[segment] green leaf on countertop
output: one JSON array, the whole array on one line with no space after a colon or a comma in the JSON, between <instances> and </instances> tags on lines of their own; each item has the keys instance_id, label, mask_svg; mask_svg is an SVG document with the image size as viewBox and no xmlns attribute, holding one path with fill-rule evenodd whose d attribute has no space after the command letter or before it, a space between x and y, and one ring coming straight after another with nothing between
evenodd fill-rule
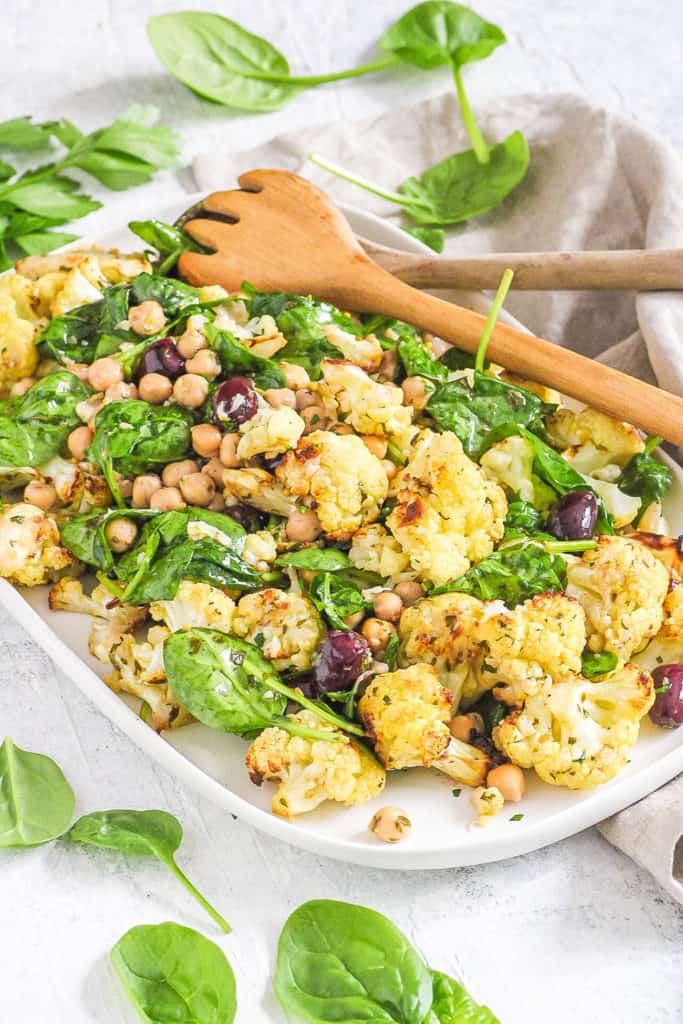
<instances>
[{"instance_id":1,"label":"green leaf on countertop","mask_svg":"<svg viewBox=\"0 0 683 1024\"><path fill-rule=\"evenodd\" d=\"M19 150L28 150L40 148L47 145L55 132L58 122L51 121L34 123L29 115L0 122L0 149Z\"/></svg>"},{"instance_id":2,"label":"green leaf on countertop","mask_svg":"<svg viewBox=\"0 0 683 1024\"><path fill-rule=\"evenodd\" d=\"M445 974L432 969L433 995L433 1001L430 1013L423 1024L500 1024L499 1020L488 1007L476 1003L468 993L462 984Z\"/></svg>"},{"instance_id":3,"label":"green leaf on countertop","mask_svg":"<svg viewBox=\"0 0 683 1024\"><path fill-rule=\"evenodd\" d=\"M23 750L16 746L8 736L0 746L0 848L29 847L45 843L61 835L71 822L75 805L74 793L58 765L47 756Z\"/></svg>"},{"instance_id":4,"label":"green leaf on countertop","mask_svg":"<svg viewBox=\"0 0 683 1024\"><path fill-rule=\"evenodd\" d=\"M442 253L445 243L445 233L442 228L423 226L417 226L412 228L403 228L405 232L424 244L437 253Z\"/></svg>"}]
</instances>

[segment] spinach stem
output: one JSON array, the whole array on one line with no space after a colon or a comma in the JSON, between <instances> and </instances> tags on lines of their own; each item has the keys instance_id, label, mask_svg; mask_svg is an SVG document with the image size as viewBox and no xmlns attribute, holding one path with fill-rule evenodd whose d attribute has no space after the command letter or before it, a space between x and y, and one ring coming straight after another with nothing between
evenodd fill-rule
<instances>
[{"instance_id":1,"label":"spinach stem","mask_svg":"<svg viewBox=\"0 0 683 1024\"><path fill-rule=\"evenodd\" d=\"M175 860L172 856L163 856L163 860L170 870L182 884L194 897L226 934L232 931L231 926L222 916L207 900L202 894L187 877L177 864Z\"/></svg>"},{"instance_id":2,"label":"spinach stem","mask_svg":"<svg viewBox=\"0 0 683 1024\"><path fill-rule=\"evenodd\" d=\"M309 153L308 157L310 161L325 170L380 197L403 206L427 205L414 198L405 196L399 193L388 190L346 170L316 153Z\"/></svg>"},{"instance_id":3,"label":"spinach stem","mask_svg":"<svg viewBox=\"0 0 683 1024\"><path fill-rule=\"evenodd\" d=\"M468 100L463 84L461 68L454 64L453 71L462 117L476 157L480 164L487 164L490 160L490 154L488 146L484 139Z\"/></svg>"},{"instance_id":4,"label":"spinach stem","mask_svg":"<svg viewBox=\"0 0 683 1024\"><path fill-rule=\"evenodd\" d=\"M304 696L299 688L291 688L279 681L277 683L269 680L269 686L274 690L284 695L317 715L323 720L345 731L361 737L365 737L365 731L353 722L349 722L334 713L322 707L317 703Z\"/></svg>"},{"instance_id":5,"label":"spinach stem","mask_svg":"<svg viewBox=\"0 0 683 1024\"><path fill-rule=\"evenodd\" d=\"M484 369L486 352L491 335L510 287L514 274L512 270L508 268L504 272L494 298L484 327L477 348L475 362L475 370L481 373Z\"/></svg>"},{"instance_id":6,"label":"spinach stem","mask_svg":"<svg viewBox=\"0 0 683 1024\"><path fill-rule=\"evenodd\" d=\"M241 77L295 86L310 87L356 77L383 70L400 63L400 59L394 55L389 55L378 60L346 70L316 75L295 76L264 72L249 72L240 70Z\"/></svg>"}]
</instances>

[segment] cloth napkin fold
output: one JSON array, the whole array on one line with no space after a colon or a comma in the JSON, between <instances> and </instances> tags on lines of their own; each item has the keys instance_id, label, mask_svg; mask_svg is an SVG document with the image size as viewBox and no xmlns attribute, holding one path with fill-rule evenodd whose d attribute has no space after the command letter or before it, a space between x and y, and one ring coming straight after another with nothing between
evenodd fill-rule
<instances>
[{"instance_id":1,"label":"cloth napkin fold","mask_svg":"<svg viewBox=\"0 0 683 1024\"><path fill-rule=\"evenodd\" d=\"M496 211L448 231L444 253L462 255L492 252L637 248L683 248L683 162L673 148L632 121L592 106L576 95L531 95L508 97L477 113L485 136L498 140L518 128L528 137L532 156L527 179ZM248 151L204 154L192 164L199 189L208 191L232 186L239 173L257 167L279 167L304 174L339 200L360 207L399 224L402 216L395 205L326 173L306 160L312 150L389 189L448 155L469 146L454 96L450 94L362 121L341 121L283 135ZM506 309L534 332L683 396L683 293L510 293ZM683 776L599 826L604 836L650 871L678 902L683 903Z\"/></svg>"}]
</instances>

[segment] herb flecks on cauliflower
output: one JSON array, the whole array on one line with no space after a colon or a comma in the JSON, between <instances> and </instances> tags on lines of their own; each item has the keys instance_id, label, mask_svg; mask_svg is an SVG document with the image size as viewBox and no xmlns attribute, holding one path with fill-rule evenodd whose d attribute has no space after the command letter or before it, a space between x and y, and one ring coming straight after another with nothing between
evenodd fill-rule
<instances>
[{"instance_id":1,"label":"herb flecks on cauliflower","mask_svg":"<svg viewBox=\"0 0 683 1024\"><path fill-rule=\"evenodd\" d=\"M267 728L251 743L246 756L246 764L250 777L255 784L261 785L263 781L278 781L279 785L272 801L272 809L275 814L289 818L311 811L327 800L350 806L361 804L377 796L385 786L385 773L362 747L334 727L322 721L311 711L303 710L289 717L298 725L321 732L330 732L344 737L338 742L311 739L293 735L278 727Z\"/></svg>"},{"instance_id":2,"label":"herb flecks on cauliflower","mask_svg":"<svg viewBox=\"0 0 683 1024\"><path fill-rule=\"evenodd\" d=\"M338 324L326 324L321 327L328 341L341 351L345 359L368 373L374 372L378 369L382 359L383 353L382 347L374 334L370 334L365 337L360 337L343 330Z\"/></svg>"},{"instance_id":3,"label":"herb flecks on cauliflower","mask_svg":"<svg viewBox=\"0 0 683 1024\"><path fill-rule=\"evenodd\" d=\"M128 694L142 701L141 717L156 731L180 727L193 721L192 716L175 697L167 683L163 660L164 643L170 632L164 625L149 628L145 642L138 642L133 635L127 634L120 643L113 647L110 654L110 659L114 669L104 680L113 691Z\"/></svg>"},{"instance_id":4,"label":"herb flecks on cauliflower","mask_svg":"<svg viewBox=\"0 0 683 1024\"><path fill-rule=\"evenodd\" d=\"M224 469L222 476L226 499L229 504L244 503L266 512L286 517L292 512L296 505L295 497L286 493L281 483L268 471L255 467L246 467L238 469Z\"/></svg>"},{"instance_id":5,"label":"herb flecks on cauliflower","mask_svg":"<svg viewBox=\"0 0 683 1024\"><path fill-rule=\"evenodd\" d=\"M25 502L4 507L0 514L0 576L17 585L31 587L53 581L71 569L77 568L77 564L67 549L61 546L59 530L55 520L40 508Z\"/></svg>"},{"instance_id":6,"label":"herb flecks on cauliflower","mask_svg":"<svg viewBox=\"0 0 683 1024\"><path fill-rule=\"evenodd\" d=\"M386 578L402 573L409 565L409 557L403 550L398 542L381 523L374 523L357 531L353 536L349 554L349 561L354 567L365 571L374 572Z\"/></svg>"},{"instance_id":7,"label":"herb flecks on cauliflower","mask_svg":"<svg viewBox=\"0 0 683 1024\"><path fill-rule=\"evenodd\" d=\"M320 389L324 396L329 395L337 405L339 418L353 427L359 434L385 437L396 445L401 452L406 453L416 430L412 423L413 409L403 404L403 393L398 386L376 382L358 367L346 361L324 360L321 365L324 384Z\"/></svg>"},{"instance_id":8,"label":"herb flecks on cauliflower","mask_svg":"<svg viewBox=\"0 0 683 1024\"><path fill-rule=\"evenodd\" d=\"M240 460L247 460L257 455L265 455L270 458L283 453L294 447L303 433L305 426L304 420L292 409L286 406L277 409L264 405L255 415L240 426L241 437L237 449L237 455Z\"/></svg>"},{"instance_id":9,"label":"herb flecks on cauliflower","mask_svg":"<svg viewBox=\"0 0 683 1024\"><path fill-rule=\"evenodd\" d=\"M477 816L472 822L470 827L488 827L492 822L494 817L504 808L504 796L496 786L487 787L479 786L471 793L471 802Z\"/></svg>"},{"instance_id":10,"label":"herb flecks on cauliflower","mask_svg":"<svg viewBox=\"0 0 683 1024\"><path fill-rule=\"evenodd\" d=\"M5 397L14 382L33 375L38 362L38 352L34 342L36 330L34 324L20 316L14 297L6 292L0 292L0 397Z\"/></svg>"},{"instance_id":11,"label":"herb flecks on cauliflower","mask_svg":"<svg viewBox=\"0 0 683 1024\"><path fill-rule=\"evenodd\" d=\"M153 602L150 606L150 615L156 620L165 624L171 632L198 627L212 628L225 633L230 633L235 606L234 602L221 590L208 584L183 580L179 585L175 597L171 600Z\"/></svg>"},{"instance_id":12,"label":"herb flecks on cauliflower","mask_svg":"<svg viewBox=\"0 0 683 1024\"><path fill-rule=\"evenodd\" d=\"M292 591L283 591L273 587L244 596L239 602L232 623L232 632L258 646L265 658L271 661L279 671L288 668L309 669L313 653L325 632L318 612L310 600Z\"/></svg>"},{"instance_id":13,"label":"herb flecks on cauliflower","mask_svg":"<svg viewBox=\"0 0 683 1024\"><path fill-rule=\"evenodd\" d=\"M488 479L476 464L467 457L458 438L451 431L440 434L424 431L414 448L406 467L399 474L397 486L397 503L387 520L387 525L402 547L409 555L412 567L420 577L440 586L464 574L473 562L477 562L492 552L495 542L503 536L507 502L503 491L498 484Z\"/></svg>"},{"instance_id":14,"label":"herb flecks on cauliflower","mask_svg":"<svg viewBox=\"0 0 683 1024\"><path fill-rule=\"evenodd\" d=\"M96 586L90 595L85 594L81 581L71 578L62 578L52 588L49 595L49 605L52 611L64 611L89 615L93 618L89 637L88 646L91 654L104 664L111 664L111 650L146 617L146 607L121 604L107 588L101 585Z\"/></svg>"}]
</instances>

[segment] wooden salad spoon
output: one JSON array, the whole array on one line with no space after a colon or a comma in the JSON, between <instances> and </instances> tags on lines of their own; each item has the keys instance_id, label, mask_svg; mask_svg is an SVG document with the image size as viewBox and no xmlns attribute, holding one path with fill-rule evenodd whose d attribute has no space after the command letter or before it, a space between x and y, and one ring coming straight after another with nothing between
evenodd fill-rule
<instances>
[{"instance_id":1,"label":"wooden salad spoon","mask_svg":"<svg viewBox=\"0 0 683 1024\"><path fill-rule=\"evenodd\" d=\"M309 294L350 311L382 314L405 320L469 352L475 351L486 319L481 315L413 288L384 270L364 252L345 218L328 196L306 180L288 171L260 169L239 176L240 189L213 193L192 210L192 218L183 224L185 231L213 253L182 253L179 262L179 273L193 285L217 284L234 291L247 280L261 290ZM613 416L627 420L678 445L683 445L683 399L509 325L497 322L488 345L489 359L522 376L539 382Z\"/></svg>"}]
</instances>

